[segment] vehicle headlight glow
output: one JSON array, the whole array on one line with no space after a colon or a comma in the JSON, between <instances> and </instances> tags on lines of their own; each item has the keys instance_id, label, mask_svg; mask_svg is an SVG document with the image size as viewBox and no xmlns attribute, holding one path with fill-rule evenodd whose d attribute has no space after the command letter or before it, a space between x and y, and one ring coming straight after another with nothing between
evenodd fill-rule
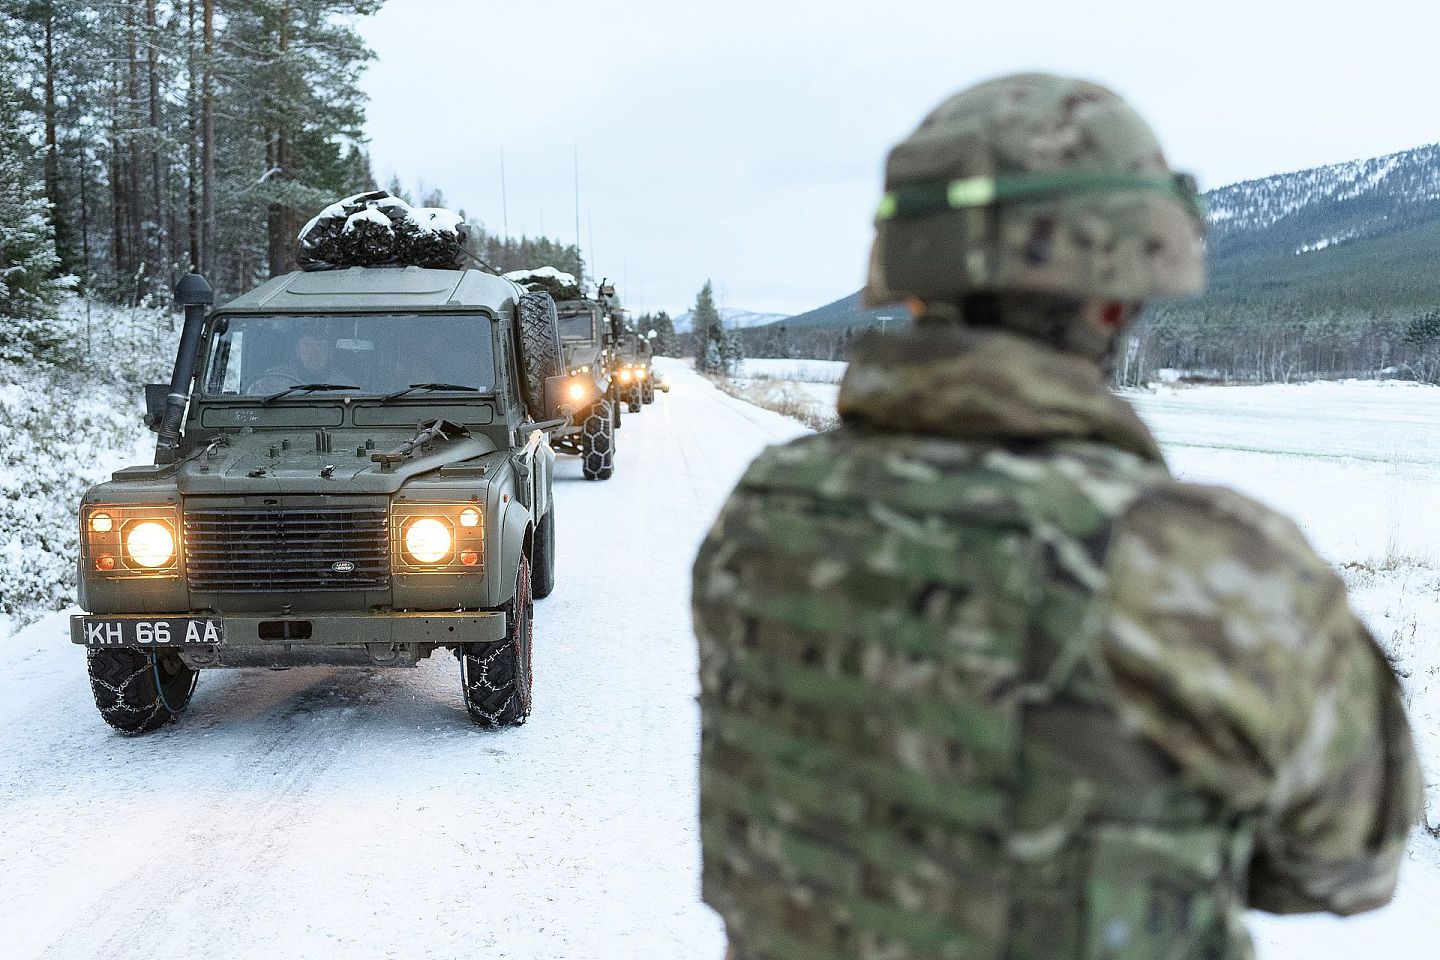
<instances>
[{"instance_id":1,"label":"vehicle headlight glow","mask_svg":"<svg viewBox=\"0 0 1440 960\"><path fill-rule=\"evenodd\" d=\"M422 517L411 521L405 529L404 538L405 549L411 558L423 564L439 564L451 553L453 538L450 528L444 521L430 517Z\"/></svg>"},{"instance_id":2,"label":"vehicle headlight glow","mask_svg":"<svg viewBox=\"0 0 1440 960\"><path fill-rule=\"evenodd\" d=\"M630 370L626 369L621 371L620 375L622 382L629 382L632 375Z\"/></svg>"},{"instance_id":3,"label":"vehicle headlight glow","mask_svg":"<svg viewBox=\"0 0 1440 960\"><path fill-rule=\"evenodd\" d=\"M80 519L82 567L108 579L173 578L182 575L181 553L183 549L179 512L175 504L107 503L83 506Z\"/></svg>"},{"instance_id":4,"label":"vehicle headlight glow","mask_svg":"<svg viewBox=\"0 0 1440 960\"><path fill-rule=\"evenodd\" d=\"M175 539L171 527L160 521L146 520L135 523L128 528L125 535L125 551L130 560L141 567L148 569L157 569L168 565L175 556Z\"/></svg>"},{"instance_id":5,"label":"vehicle headlight glow","mask_svg":"<svg viewBox=\"0 0 1440 960\"><path fill-rule=\"evenodd\" d=\"M472 528L478 526L481 518L478 510L474 508L467 508L462 510L459 516L459 520L462 527Z\"/></svg>"},{"instance_id":6,"label":"vehicle headlight glow","mask_svg":"<svg viewBox=\"0 0 1440 960\"><path fill-rule=\"evenodd\" d=\"M568 395L571 400L578 401L584 400L587 394L587 390L584 384L576 382L570 385L568 389Z\"/></svg>"}]
</instances>

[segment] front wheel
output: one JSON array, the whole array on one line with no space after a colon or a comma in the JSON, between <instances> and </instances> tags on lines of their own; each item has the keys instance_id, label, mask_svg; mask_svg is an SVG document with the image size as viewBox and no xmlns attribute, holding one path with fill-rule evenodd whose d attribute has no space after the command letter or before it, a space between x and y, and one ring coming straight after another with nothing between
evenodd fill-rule
<instances>
[{"instance_id":1,"label":"front wheel","mask_svg":"<svg viewBox=\"0 0 1440 960\"><path fill-rule=\"evenodd\" d=\"M642 402L645 404L653 404L655 400L655 388L652 381L647 379L642 394Z\"/></svg>"},{"instance_id":2,"label":"front wheel","mask_svg":"<svg viewBox=\"0 0 1440 960\"><path fill-rule=\"evenodd\" d=\"M111 726L123 733L133 735L153 731L173 721L187 708L196 685L199 672L188 667L173 651L150 652L127 648L87 649L87 667L93 696L102 718Z\"/></svg>"},{"instance_id":3,"label":"front wheel","mask_svg":"<svg viewBox=\"0 0 1440 960\"><path fill-rule=\"evenodd\" d=\"M582 473L586 480L606 480L613 476L615 439L611 405L608 400L601 400L595 404L583 424L581 441Z\"/></svg>"},{"instance_id":4,"label":"front wheel","mask_svg":"<svg viewBox=\"0 0 1440 960\"><path fill-rule=\"evenodd\" d=\"M636 382L627 390L626 402L629 413L637 413L641 412L643 401L643 388L641 384Z\"/></svg>"},{"instance_id":5,"label":"front wheel","mask_svg":"<svg viewBox=\"0 0 1440 960\"><path fill-rule=\"evenodd\" d=\"M465 644L459 653L461 664L462 693L467 712L479 726L489 729L523 725L530 714L532 703L532 658L533 612L530 559L521 556L514 597L506 604L507 636L499 641Z\"/></svg>"}]
</instances>

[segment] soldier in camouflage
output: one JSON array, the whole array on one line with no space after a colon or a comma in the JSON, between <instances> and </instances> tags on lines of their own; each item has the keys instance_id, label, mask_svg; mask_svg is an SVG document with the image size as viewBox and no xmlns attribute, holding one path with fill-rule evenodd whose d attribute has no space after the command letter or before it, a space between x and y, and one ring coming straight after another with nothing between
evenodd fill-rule
<instances>
[{"instance_id":1,"label":"soldier in camouflage","mask_svg":"<svg viewBox=\"0 0 1440 960\"><path fill-rule=\"evenodd\" d=\"M1107 389L1105 367L1144 298L1201 289L1203 220L1192 182L1171 172L1149 127L1109 90L1041 74L986 82L945 102L890 154L867 295L872 302L911 301L915 330L862 342L840 389L841 428L767 451L748 470L701 549L695 568L694 612L702 659L704 897L723 915L736 960L1089 958L1229 960L1253 955L1242 911L1357 913L1387 903L1419 800L1419 770L1395 679L1374 639L1349 608L1344 587L1290 521L1233 492L1172 480L1155 441L1131 408Z\"/></svg>"}]
</instances>

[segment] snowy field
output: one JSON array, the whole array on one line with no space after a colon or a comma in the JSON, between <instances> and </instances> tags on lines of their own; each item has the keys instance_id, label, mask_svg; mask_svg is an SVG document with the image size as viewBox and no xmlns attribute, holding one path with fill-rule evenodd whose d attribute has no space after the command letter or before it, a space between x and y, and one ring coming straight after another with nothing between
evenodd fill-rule
<instances>
[{"instance_id":1,"label":"snowy field","mask_svg":"<svg viewBox=\"0 0 1440 960\"><path fill-rule=\"evenodd\" d=\"M719 960L720 924L698 901L695 776L698 731L694 642L689 632L688 577L692 552L742 469L762 447L803 433L797 422L726 396L679 362L659 360L674 389L621 428L615 480L584 484L574 458L562 458L558 481L559 587L537 607L536 712L525 728L497 733L479 731L463 715L454 660L437 656L414 671L204 672L191 710L179 724L138 740L118 736L101 722L90 700L81 650L68 644L63 616L51 616L0 642L11 667L0 681L0 723L7 733L0 771L0 925L6 958L286 957L687 958ZM1440 475L1440 389L1355 384L1294 387L1200 388L1133 396L1188 479L1229 482L1297 514L1330 560L1344 565L1362 610L1406 670L1413 715L1431 771L1440 770L1433 638L1440 627L1440 578L1433 563L1437 517L1424 498ZM1256 925L1263 960L1431 956L1440 923L1440 842L1418 832L1397 903L1377 914L1343 923L1322 919L1263 920Z\"/></svg>"}]
</instances>

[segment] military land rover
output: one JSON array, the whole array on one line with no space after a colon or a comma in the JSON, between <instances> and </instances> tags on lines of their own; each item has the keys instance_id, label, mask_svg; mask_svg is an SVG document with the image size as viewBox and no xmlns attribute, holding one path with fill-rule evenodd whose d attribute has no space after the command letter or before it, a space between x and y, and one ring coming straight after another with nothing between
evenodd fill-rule
<instances>
[{"instance_id":1,"label":"military land rover","mask_svg":"<svg viewBox=\"0 0 1440 960\"><path fill-rule=\"evenodd\" d=\"M452 651L459 661L464 706L483 727L519 725L531 711L532 598L546 597L554 586L555 536L550 435L572 428L573 412L594 405L593 385L564 376L553 300L483 271L410 268L357 268L283 275L207 314L209 285L193 274L176 291L187 313L171 384L147 388L148 420L160 435L154 464L124 469L86 493L80 511L79 599L85 614L71 618L72 641L85 646L94 697L104 720L128 734L154 730L186 709L201 669L223 667L410 666L438 651Z\"/></svg>"},{"instance_id":2,"label":"military land rover","mask_svg":"<svg viewBox=\"0 0 1440 960\"><path fill-rule=\"evenodd\" d=\"M617 381L613 378L611 360L618 331L610 313L609 297L614 289L602 283L597 298L582 297L557 303L558 321L566 371L577 382L583 382L595 397L591 406L574 417L572 426L557 436L555 444L558 449L582 457L582 475L588 480L607 480L614 474L615 432L621 425L621 406Z\"/></svg>"},{"instance_id":3,"label":"military land rover","mask_svg":"<svg viewBox=\"0 0 1440 960\"><path fill-rule=\"evenodd\" d=\"M641 412L644 405L654 403L657 384L653 368L653 347L651 341L655 335L654 330L644 337L633 329L625 328L619 336L614 357L614 376L617 382L617 391L631 413ZM658 387L668 393L668 384L662 383Z\"/></svg>"}]
</instances>

